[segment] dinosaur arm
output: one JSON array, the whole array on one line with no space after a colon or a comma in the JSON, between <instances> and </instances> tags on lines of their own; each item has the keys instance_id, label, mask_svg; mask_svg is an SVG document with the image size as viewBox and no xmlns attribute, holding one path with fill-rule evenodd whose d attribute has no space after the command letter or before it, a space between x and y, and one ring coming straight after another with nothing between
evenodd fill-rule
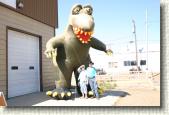
<instances>
[{"instance_id":1,"label":"dinosaur arm","mask_svg":"<svg viewBox=\"0 0 169 115\"><path fill-rule=\"evenodd\" d=\"M52 38L48 41L46 45L46 49L44 53L47 57L48 58L56 57L56 50L55 49L64 43L64 37L62 34L61 36L57 36Z\"/></svg>"},{"instance_id":2,"label":"dinosaur arm","mask_svg":"<svg viewBox=\"0 0 169 115\"><path fill-rule=\"evenodd\" d=\"M46 49L54 49L63 44L64 40L64 36L62 35L58 36L56 36L51 38L47 43L46 45Z\"/></svg>"},{"instance_id":3,"label":"dinosaur arm","mask_svg":"<svg viewBox=\"0 0 169 115\"><path fill-rule=\"evenodd\" d=\"M97 39L93 37L92 36L91 40L90 44L91 42L91 47L95 49L100 50L106 52L107 50L106 49L106 45L104 43Z\"/></svg>"}]
</instances>

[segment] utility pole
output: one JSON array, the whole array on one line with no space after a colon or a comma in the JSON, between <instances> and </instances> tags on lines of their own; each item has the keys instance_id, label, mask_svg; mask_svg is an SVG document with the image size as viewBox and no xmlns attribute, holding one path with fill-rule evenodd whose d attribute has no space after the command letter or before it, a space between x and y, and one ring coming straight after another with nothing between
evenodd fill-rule
<instances>
[{"instance_id":1,"label":"utility pole","mask_svg":"<svg viewBox=\"0 0 169 115\"><path fill-rule=\"evenodd\" d=\"M136 62L137 70L137 72L139 67L138 66L138 56L137 49L137 45L136 32L136 27L135 22L136 21L132 20L133 26L133 32L135 40L135 46L136 58Z\"/></svg>"},{"instance_id":2,"label":"utility pole","mask_svg":"<svg viewBox=\"0 0 169 115\"><path fill-rule=\"evenodd\" d=\"M145 23L146 27L146 33L145 31L146 37L146 42L147 46L146 50L147 54L146 59L146 69L148 72L148 12L146 8L146 19Z\"/></svg>"}]
</instances>

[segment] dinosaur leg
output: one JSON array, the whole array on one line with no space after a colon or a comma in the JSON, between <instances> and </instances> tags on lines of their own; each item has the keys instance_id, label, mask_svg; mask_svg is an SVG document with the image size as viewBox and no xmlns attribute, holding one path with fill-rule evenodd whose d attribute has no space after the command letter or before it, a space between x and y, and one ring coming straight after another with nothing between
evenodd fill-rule
<instances>
[{"instance_id":1,"label":"dinosaur leg","mask_svg":"<svg viewBox=\"0 0 169 115\"><path fill-rule=\"evenodd\" d=\"M81 92L78 79L79 75L78 70L77 72L77 67L74 71L75 78L76 82L76 87L78 95L81 96L82 95Z\"/></svg>"},{"instance_id":2,"label":"dinosaur leg","mask_svg":"<svg viewBox=\"0 0 169 115\"><path fill-rule=\"evenodd\" d=\"M51 95L53 96L51 97L56 97L60 99L65 99L69 97L71 97L69 96L73 94L72 93L70 89L71 89L71 82L72 72L73 70L71 64L68 63L64 61L60 61L56 62L58 63L58 71L57 80L55 81L56 89L53 90Z\"/></svg>"}]
</instances>

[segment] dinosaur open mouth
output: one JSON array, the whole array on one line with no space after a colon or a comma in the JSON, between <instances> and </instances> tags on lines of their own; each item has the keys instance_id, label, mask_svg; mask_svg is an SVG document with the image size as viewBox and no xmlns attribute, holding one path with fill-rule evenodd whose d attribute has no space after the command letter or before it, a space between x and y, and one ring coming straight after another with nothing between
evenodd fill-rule
<instances>
[{"instance_id":1,"label":"dinosaur open mouth","mask_svg":"<svg viewBox=\"0 0 169 115\"><path fill-rule=\"evenodd\" d=\"M86 44L90 41L91 35L94 33L92 32L87 32L79 28L75 27L73 27L73 30L76 36L82 43L86 43Z\"/></svg>"}]
</instances>

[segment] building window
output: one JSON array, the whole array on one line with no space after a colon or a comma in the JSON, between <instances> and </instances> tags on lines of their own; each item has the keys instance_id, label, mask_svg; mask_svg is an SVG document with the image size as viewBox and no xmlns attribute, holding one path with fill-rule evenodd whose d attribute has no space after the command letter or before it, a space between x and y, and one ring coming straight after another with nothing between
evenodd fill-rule
<instances>
[{"instance_id":1,"label":"building window","mask_svg":"<svg viewBox=\"0 0 169 115\"><path fill-rule=\"evenodd\" d=\"M146 65L146 60L140 60L140 65Z\"/></svg>"},{"instance_id":2,"label":"building window","mask_svg":"<svg viewBox=\"0 0 169 115\"><path fill-rule=\"evenodd\" d=\"M136 61L131 61L131 66L133 66L137 65Z\"/></svg>"},{"instance_id":3,"label":"building window","mask_svg":"<svg viewBox=\"0 0 169 115\"><path fill-rule=\"evenodd\" d=\"M1 2L12 7L16 8L16 0L0 0L0 2Z\"/></svg>"},{"instance_id":4,"label":"building window","mask_svg":"<svg viewBox=\"0 0 169 115\"><path fill-rule=\"evenodd\" d=\"M111 68L111 62L108 62L108 67Z\"/></svg>"},{"instance_id":5,"label":"building window","mask_svg":"<svg viewBox=\"0 0 169 115\"><path fill-rule=\"evenodd\" d=\"M129 61L124 61L124 66L130 66L131 64L131 62Z\"/></svg>"},{"instance_id":6,"label":"building window","mask_svg":"<svg viewBox=\"0 0 169 115\"><path fill-rule=\"evenodd\" d=\"M111 68L117 68L118 67L118 63L116 62L108 62L108 67Z\"/></svg>"}]
</instances>

